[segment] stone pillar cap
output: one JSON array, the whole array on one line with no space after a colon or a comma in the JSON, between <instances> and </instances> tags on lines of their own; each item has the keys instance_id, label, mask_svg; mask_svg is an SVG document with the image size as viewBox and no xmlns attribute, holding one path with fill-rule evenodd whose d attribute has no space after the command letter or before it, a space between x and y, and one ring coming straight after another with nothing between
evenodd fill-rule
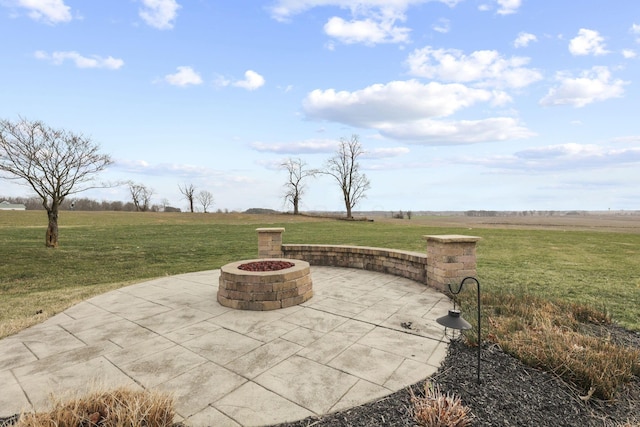
<instances>
[{"instance_id":1,"label":"stone pillar cap","mask_svg":"<svg viewBox=\"0 0 640 427\"><path fill-rule=\"evenodd\" d=\"M259 232L284 232L285 230L285 228L257 228L256 231Z\"/></svg>"},{"instance_id":2,"label":"stone pillar cap","mask_svg":"<svg viewBox=\"0 0 640 427\"><path fill-rule=\"evenodd\" d=\"M435 241L446 243L458 243L463 242L461 243L467 242L471 243L481 240L481 237L474 236L460 235L455 235L427 235L423 236L426 240L430 240Z\"/></svg>"}]
</instances>

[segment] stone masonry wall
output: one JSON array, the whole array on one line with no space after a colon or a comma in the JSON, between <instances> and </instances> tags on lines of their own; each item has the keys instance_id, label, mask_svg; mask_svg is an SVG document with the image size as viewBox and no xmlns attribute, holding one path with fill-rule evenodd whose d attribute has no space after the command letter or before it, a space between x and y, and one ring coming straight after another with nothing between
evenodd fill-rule
<instances>
[{"instance_id":1,"label":"stone masonry wall","mask_svg":"<svg viewBox=\"0 0 640 427\"><path fill-rule=\"evenodd\" d=\"M363 269L395 275L417 281L443 291L447 289L448 284L458 282L466 277L476 277L476 245L480 237L460 235L432 235L424 236L427 244L426 253L414 252L382 248L340 245L282 244L282 233L285 228L262 228L257 230L259 235L259 258L273 257L304 260L313 265L331 266Z\"/></svg>"},{"instance_id":2,"label":"stone masonry wall","mask_svg":"<svg viewBox=\"0 0 640 427\"><path fill-rule=\"evenodd\" d=\"M430 286L445 291L449 283L458 283L463 279L470 276L474 277L477 273L476 266L476 244L480 239L480 237L459 235L431 235L424 236L427 241L427 257L430 259L427 267L427 282Z\"/></svg>"},{"instance_id":3,"label":"stone masonry wall","mask_svg":"<svg viewBox=\"0 0 640 427\"><path fill-rule=\"evenodd\" d=\"M313 265L344 267L361 269L385 273L408 278L423 283L427 283L427 256L421 253L380 248L352 246L284 244L281 249L284 258L305 260Z\"/></svg>"},{"instance_id":4,"label":"stone masonry wall","mask_svg":"<svg viewBox=\"0 0 640 427\"><path fill-rule=\"evenodd\" d=\"M258 233L258 258L277 258L281 257L282 233L286 230L283 228L259 228L256 230Z\"/></svg>"}]
</instances>

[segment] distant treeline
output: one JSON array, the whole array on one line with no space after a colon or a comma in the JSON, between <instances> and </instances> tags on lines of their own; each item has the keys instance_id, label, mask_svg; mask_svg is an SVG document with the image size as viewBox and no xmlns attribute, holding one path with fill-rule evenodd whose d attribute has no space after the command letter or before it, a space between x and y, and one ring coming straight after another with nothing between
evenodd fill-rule
<instances>
[{"instance_id":1,"label":"distant treeline","mask_svg":"<svg viewBox=\"0 0 640 427\"><path fill-rule=\"evenodd\" d=\"M97 211L136 211L136 207L132 202L112 201L103 201L99 202L88 198L69 198L64 201L60 207L61 210ZM40 197L0 197L0 201L7 201L13 204L24 204L27 210L44 210ZM155 212L180 212L182 209L164 205L152 205L149 210Z\"/></svg>"}]
</instances>

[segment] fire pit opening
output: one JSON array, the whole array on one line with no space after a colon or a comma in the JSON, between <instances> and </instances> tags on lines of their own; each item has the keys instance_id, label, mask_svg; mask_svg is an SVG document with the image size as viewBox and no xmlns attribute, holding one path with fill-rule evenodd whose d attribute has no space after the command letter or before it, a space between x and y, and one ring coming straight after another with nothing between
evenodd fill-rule
<instances>
[{"instance_id":1,"label":"fire pit opening","mask_svg":"<svg viewBox=\"0 0 640 427\"><path fill-rule=\"evenodd\" d=\"M227 264L221 268L217 298L219 303L224 306L238 309L260 311L284 308L303 303L313 296L312 284L309 263L301 260L280 259L269 259L247 260Z\"/></svg>"},{"instance_id":2,"label":"fire pit opening","mask_svg":"<svg viewBox=\"0 0 640 427\"><path fill-rule=\"evenodd\" d=\"M241 270L250 271L277 271L288 268L292 267L296 264L287 261L269 260L266 261L256 261L243 264L237 267Z\"/></svg>"}]
</instances>

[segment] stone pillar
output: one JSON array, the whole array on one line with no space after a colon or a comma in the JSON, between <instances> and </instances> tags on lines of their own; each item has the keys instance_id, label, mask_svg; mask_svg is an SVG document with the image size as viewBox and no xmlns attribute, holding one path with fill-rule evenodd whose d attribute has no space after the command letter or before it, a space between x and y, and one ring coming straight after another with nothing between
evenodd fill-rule
<instances>
[{"instance_id":1,"label":"stone pillar","mask_svg":"<svg viewBox=\"0 0 640 427\"><path fill-rule=\"evenodd\" d=\"M282 233L286 230L283 228L259 228L255 230L258 232L258 258L282 258Z\"/></svg>"},{"instance_id":2,"label":"stone pillar","mask_svg":"<svg viewBox=\"0 0 640 427\"><path fill-rule=\"evenodd\" d=\"M462 279L469 276L476 276L476 242L480 240L480 237L460 235L427 235L423 237L427 240L427 284L432 287L444 291L448 289L448 284L459 284Z\"/></svg>"}]
</instances>

